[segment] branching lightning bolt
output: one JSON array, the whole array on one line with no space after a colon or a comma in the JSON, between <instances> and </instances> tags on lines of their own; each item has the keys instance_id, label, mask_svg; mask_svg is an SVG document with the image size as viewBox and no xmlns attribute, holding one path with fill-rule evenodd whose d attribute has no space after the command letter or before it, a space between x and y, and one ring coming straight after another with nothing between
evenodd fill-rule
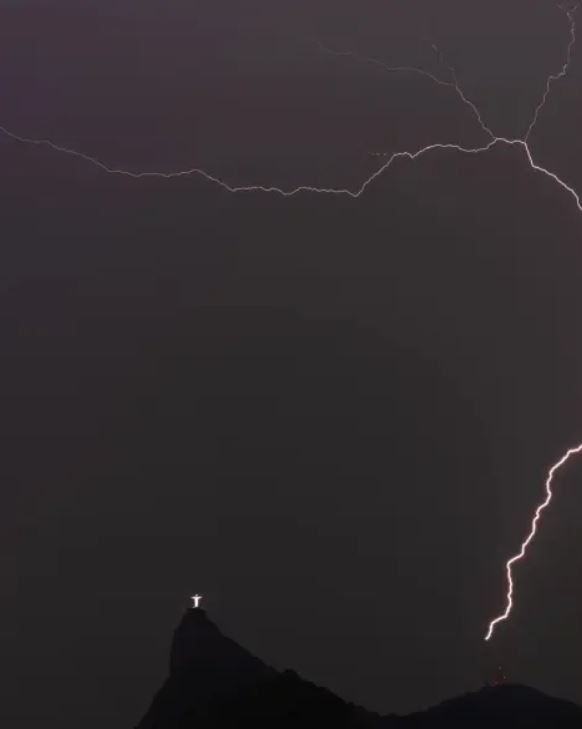
<instances>
[{"instance_id":1,"label":"branching lightning bolt","mask_svg":"<svg viewBox=\"0 0 582 729\"><path fill-rule=\"evenodd\" d=\"M431 79L436 83L453 88L463 103L469 107L484 133L490 138L488 145L475 149L466 149L456 145L450 145L455 151L477 153L489 150L496 144L518 145L522 147L531 168L551 179L572 197L579 211L582 212L582 201L578 192L564 181L555 173L535 163L529 144L529 140L549 97L553 83L565 77L570 67L576 38L575 8L567 9L561 8L568 18L570 31L570 38L566 51L566 58L560 71L547 77L543 94L533 113L532 119L522 139L510 139L495 135L484 121L478 107L465 94L461 88L454 67L447 65L452 81L445 81L424 70L410 67L392 67L382 61L357 54L351 51L333 51L320 44L321 49L334 55L351 57L358 61L379 66L390 72L410 72L419 74ZM506 562L507 589L505 611L490 621L485 637L485 641L490 641L498 624L508 619L513 607L514 584L513 575L513 565L525 557L527 549L537 533L538 526L542 513L549 505L553 497L552 486L555 474L573 456L582 452L582 443L568 451L549 469L545 485L545 499L536 509L531 524L531 528L519 551ZM419 151L412 159L433 149L439 145L432 145ZM439 48L433 44L434 51L442 58ZM388 165L392 162L394 155L388 159Z\"/></svg>"},{"instance_id":2,"label":"branching lightning bolt","mask_svg":"<svg viewBox=\"0 0 582 729\"><path fill-rule=\"evenodd\" d=\"M498 624L507 620L511 613L514 602L514 590L513 565L525 558L527 549L536 535L540 519L543 512L551 503L553 496L552 486L555 474L574 456L582 453L582 442L576 446L567 450L561 458L549 469L545 483L545 497L535 510L529 533L521 545L519 552L508 559L505 566L507 583L506 604L503 612L490 621L485 637L485 641L490 641ZM530 147L528 142L551 91L552 84L567 75L571 63L573 51L576 41L576 24L574 15L576 8L564 9L570 25L570 40L568 44L565 61L559 73L551 74L547 77L544 93L540 102L535 109L533 117L522 142L529 164L533 169L546 175L559 185L573 197L578 209L582 212L581 198L577 192L554 173L536 164L533 158Z\"/></svg>"},{"instance_id":3,"label":"branching lightning bolt","mask_svg":"<svg viewBox=\"0 0 582 729\"><path fill-rule=\"evenodd\" d=\"M451 77L451 80L445 80L426 70L415 66L392 66L382 60L371 57L361 55L351 50L345 51L339 51L330 49L322 43L318 41L318 45L321 51L330 55L341 57L348 57L362 63L376 66L390 73L405 73L417 75L424 77L441 86L453 89L462 102L469 108L479 124L481 128L489 138L493 140L496 137L483 120L479 110L475 104L466 97L458 81L456 71L452 66L445 65ZM432 47L436 54L440 56L442 55L440 50L434 43Z\"/></svg>"},{"instance_id":4,"label":"branching lightning bolt","mask_svg":"<svg viewBox=\"0 0 582 729\"><path fill-rule=\"evenodd\" d=\"M400 151L387 155L387 160L355 189L311 186L306 184L287 189L259 184L233 185L203 169L195 167L187 169L167 172L157 171L134 171L110 166L97 158L77 150L60 145L49 139L33 138L20 135L1 125L0 134L22 144L47 148L61 154L79 159L109 174L123 176L135 179L156 178L167 180L186 177L199 176L231 193L274 193L288 198L303 193L334 195L358 198L364 194L368 187L399 159L415 160L429 153L446 150L464 154L482 154L501 144L521 148L531 169L547 177L570 195L578 210L582 213L582 200L580 194L554 172L536 163L530 145L530 139L551 93L554 83L562 79L568 74L576 42L575 7L560 7L568 19L570 31L570 38L566 51L566 58L559 72L548 75L542 96L534 110L532 118L522 138L509 138L496 135L485 122L476 104L463 92L454 67L446 64L451 80L445 80L423 69L409 66L392 66L380 60L362 56L352 51L333 51L320 44L321 51L334 55L350 57L359 62L375 65L391 73L410 73L420 75L441 86L451 88L463 104L468 107L488 140L479 147L467 147L452 143L433 143L414 151ZM553 497L552 487L555 475L572 457L582 453L582 443L568 450L549 470L545 484L545 498L535 510L530 530L519 551L506 562L507 589L505 610L489 623L485 638L488 642L493 636L497 625L509 618L514 604L514 589L513 566L525 557L527 549L535 537L542 513L549 505ZM442 60L442 55L437 46L433 44L433 48Z\"/></svg>"},{"instance_id":5,"label":"branching lightning bolt","mask_svg":"<svg viewBox=\"0 0 582 729\"><path fill-rule=\"evenodd\" d=\"M537 123L539 115L545 105L551 90L553 83L560 80L566 76L570 67L572 58L572 54L576 41L576 26L574 16L575 8L564 10L568 18L570 26L570 40L567 47L565 61L560 71L554 74L550 74L547 78L544 92L540 101L535 110L531 121L527 129L524 137L524 141L528 141L534 128Z\"/></svg>"},{"instance_id":6,"label":"branching lightning bolt","mask_svg":"<svg viewBox=\"0 0 582 729\"><path fill-rule=\"evenodd\" d=\"M433 143L414 151L399 151L390 155L384 163L355 189L327 187L320 187L304 184L287 189L271 185L253 184L233 185L201 168L195 167L173 171L135 171L111 166L95 157L75 149L58 144L49 139L26 137L0 125L0 134L23 144L50 149L58 153L76 158L92 165L106 173L136 179L157 178L167 180L195 176L199 176L231 193L250 193L257 192L278 194L284 197L292 197L301 193L327 194L358 198L365 192L369 185L390 168L395 161L402 158L413 161L435 150L447 150L468 154L478 154L486 152L498 144L523 147L531 168L547 176L569 193L574 199L578 208L582 213L582 202L577 192L554 173L535 163L526 137L513 139L494 135L483 119L477 105L466 97L459 83L454 68L447 66L453 80L446 81L423 69L407 66L392 67L376 59L361 57L351 51L344 52L330 51L320 44L321 49L335 55L343 55L382 67L389 72L407 72L419 74L440 85L453 88L460 99L472 112L488 140L486 144L476 147L467 147L452 143ZM560 73L549 76L543 97L535 112L533 121L527 131L530 135L548 97L552 82L566 75L576 38L575 29L574 10L564 10L570 22L571 34L566 63ZM435 52L440 53L438 48L433 45Z\"/></svg>"}]
</instances>

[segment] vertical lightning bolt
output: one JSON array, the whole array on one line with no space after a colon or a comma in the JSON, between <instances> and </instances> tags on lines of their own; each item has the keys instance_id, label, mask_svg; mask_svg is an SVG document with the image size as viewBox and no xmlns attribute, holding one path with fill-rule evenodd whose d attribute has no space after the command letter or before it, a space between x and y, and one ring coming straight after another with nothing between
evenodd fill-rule
<instances>
[{"instance_id":1,"label":"vertical lightning bolt","mask_svg":"<svg viewBox=\"0 0 582 729\"><path fill-rule=\"evenodd\" d=\"M506 563L506 573L508 586L506 607L504 612L490 622L488 628L484 641L489 641L493 636L496 626L501 622L507 620L513 607L514 582L513 575L513 565L524 558L528 547L533 540L537 532L538 526L542 513L549 505L553 497L552 487L555 475L570 459L573 456L582 452L582 443L577 446L570 449L549 469L545 484L545 498L537 507L531 523L530 531L525 540L524 540L518 553L511 557Z\"/></svg>"},{"instance_id":2,"label":"vertical lightning bolt","mask_svg":"<svg viewBox=\"0 0 582 729\"><path fill-rule=\"evenodd\" d=\"M573 51L576 41L575 8L561 8L569 21L570 39L566 49L566 58L559 72L548 75L543 94L533 113L532 118L522 139L509 139L495 135L484 121L476 104L469 100L460 86L455 68L446 64L452 81L445 81L421 69L402 66L394 67L376 59L362 56L352 51L333 51L320 44L321 50L334 55L350 57L360 62L376 65L389 72L406 72L419 74L431 79L437 84L453 88L462 102L470 108L481 128L491 140L488 144L481 148L468 150L456 145L452 145L457 151L477 153L485 151L497 143L522 146L531 169L547 176L572 196L578 209L582 212L582 202L579 194L556 174L547 169L536 164L529 145L529 139L547 102L553 84L566 76L571 64ZM572 457L582 452L582 444L568 450L548 471L545 486L545 497L535 510L530 530L518 553L508 559L505 566L507 583L506 606L501 614L490 621L485 637L485 641L490 641L494 634L496 626L509 618L514 604L514 590L513 565L525 557L528 547L535 537L543 511L548 507L553 498L552 485L556 474ZM437 46L433 44L434 51L442 59L443 55ZM430 146L420 152L429 151ZM389 162L393 159L391 155Z\"/></svg>"},{"instance_id":3,"label":"vertical lightning bolt","mask_svg":"<svg viewBox=\"0 0 582 729\"><path fill-rule=\"evenodd\" d=\"M525 558L527 550L537 532L542 513L551 503L553 496L552 486L556 473L574 456L582 453L582 443L564 452L563 456L549 469L545 483L545 498L536 508L531 523L530 531L521 545L519 552L508 559L505 565L507 588L505 610L490 621L485 636L485 641L490 641L498 624L507 620L513 608L514 600L514 588L513 565ZM566 51L566 57L560 72L548 75L542 97L534 112L533 116L522 142L529 163L532 169L541 172L551 178L573 197L578 208L582 213L582 202L579 194L556 175L545 168L538 166L534 161L528 142L543 109L549 96L553 83L565 77L571 64L573 51L576 41L576 23L574 14L577 8L573 7L568 9L561 8L568 18L570 29L570 38Z\"/></svg>"},{"instance_id":4,"label":"vertical lightning bolt","mask_svg":"<svg viewBox=\"0 0 582 729\"><path fill-rule=\"evenodd\" d=\"M569 21L569 41L566 48L566 58L560 70L547 76L543 93L523 137L519 138L509 138L495 135L485 122L477 106L462 90L454 67L444 63L450 75L450 80L444 80L438 76L422 69L408 66L391 66L379 60L360 56L352 51L333 51L320 44L321 51L334 55L350 57L357 61L379 66L392 73L411 73L423 76L435 84L452 89L463 104L468 107L488 140L479 147L467 147L451 143L434 143L413 151L399 151L388 155L385 162L355 189L299 185L290 189L258 184L233 185L203 169L195 167L170 172L154 171L135 171L113 167L98 159L81 151L65 147L47 139L26 137L0 125L0 134L19 143L39 147L48 148L55 152L81 160L109 174L120 175L134 179L157 178L164 180L195 176L199 176L231 193L271 193L289 197L304 193L334 195L358 198L365 193L368 187L399 159L414 161L427 154L438 151L448 151L466 154L483 154L500 144L522 148L525 159L531 170L544 175L570 196L578 209L582 214L582 200L580 194L556 173L536 163L530 145L530 139L547 102L554 84L566 76L570 67L576 41L575 7L559 6ZM489 623L485 638L488 642L493 636L497 625L510 617L514 601L514 587L513 566L525 557L528 548L536 535L542 514L553 498L552 487L555 475L572 457L582 453L582 444L568 450L548 471L545 486L545 498L535 510L530 530L519 551L506 562L507 593L505 610ZM443 64L443 55L437 46L433 44L433 49Z\"/></svg>"}]
</instances>

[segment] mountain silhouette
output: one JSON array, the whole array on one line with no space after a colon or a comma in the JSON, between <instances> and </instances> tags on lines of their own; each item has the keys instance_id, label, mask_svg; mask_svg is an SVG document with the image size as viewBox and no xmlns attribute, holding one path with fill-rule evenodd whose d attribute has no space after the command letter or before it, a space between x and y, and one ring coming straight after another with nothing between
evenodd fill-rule
<instances>
[{"instance_id":1,"label":"mountain silhouette","mask_svg":"<svg viewBox=\"0 0 582 729\"><path fill-rule=\"evenodd\" d=\"M507 684L499 686L485 687L479 691L446 701L426 711L403 717L397 725L410 729L446 729L488 729L492 728L513 729L568 729L575 727L582 727L582 708L570 702L550 697L539 691L519 684Z\"/></svg>"},{"instance_id":2,"label":"mountain silhouette","mask_svg":"<svg viewBox=\"0 0 582 729\"><path fill-rule=\"evenodd\" d=\"M235 695L244 687L251 685L261 685L276 677L276 672L228 637L224 636L215 624L209 620L205 611L198 608L188 611L175 631L170 654L170 675L156 696L149 710L137 729L167 729L184 726L185 717L199 712L208 705Z\"/></svg>"},{"instance_id":3,"label":"mountain silhouette","mask_svg":"<svg viewBox=\"0 0 582 729\"><path fill-rule=\"evenodd\" d=\"M204 610L197 608L187 611L175 632L170 654L170 674L136 729L324 729L481 729L573 729L582 727L582 708L570 702L552 698L534 689L516 684L493 686L446 701L430 709L405 716L394 715L382 717L341 699L328 690L303 679L291 670L278 671L267 665L220 631Z\"/></svg>"}]
</instances>

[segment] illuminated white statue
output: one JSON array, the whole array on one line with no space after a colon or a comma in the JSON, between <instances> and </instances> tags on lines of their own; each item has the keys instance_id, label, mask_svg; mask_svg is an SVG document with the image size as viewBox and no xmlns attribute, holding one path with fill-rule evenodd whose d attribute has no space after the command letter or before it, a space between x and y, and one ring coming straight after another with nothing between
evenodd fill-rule
<instances>
[{"instance_id":1,"label":"illuminated white statue","mask_svg":"<svg viewBox=\"0 0 582 729\"><path fill-rule=\"evenodd\" d=\"M204 597L198 594L194 594L196 595L191 596L191 598L193 602L192 608L196 609L200 608L200 603L203 598Z\"/></svg>"}]
</instances>

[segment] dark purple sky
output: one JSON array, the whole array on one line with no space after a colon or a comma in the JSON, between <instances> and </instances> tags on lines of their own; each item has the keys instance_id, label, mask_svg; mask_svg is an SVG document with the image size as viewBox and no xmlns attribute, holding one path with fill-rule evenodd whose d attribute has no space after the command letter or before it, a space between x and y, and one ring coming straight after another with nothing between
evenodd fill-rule
<instances>
[{"instance_id":1,"label":"dark purple sky","mask_svg":"<svg viewBox=\"0 0 582 729\"><path fill-rule=\"evenodd\" d=\"M3 502L0 510L2 627L0 724L18 729L44 724L65 729L123 729L136 722L165 673L170 634L192 590L207 593L209 611L227 632L261 657L379 711L408 711L478 686L498 660L514 679L581 702L582 459L560 473L556 499L525 562L516 571L516 611L488 647L481 640L488 620L504 607L504 562L524 538L549 465L582 437L582 216L568 192L529 167L523 149L501 145L479 156L442 151L393 165L358 199L320 195L231 194L199 177L137 180L107 174L78 159L0 136L0 423L3 447ZM454 91L415 74L397 74L318 50L318 43L447 76L430 45L436 42L495 135L522 136L550 74L562 68L569 23L552 0L399 2L389 0L148 2L0 2L0 125L24 137L45 138L132 171L169 171L199 166L232 184L358 186L382 163L369 152L413 151L434 142L481 146L484 134ZM555 85L530 143L537 160L582 191L582 54L575 49L569 75Z\"/></svg>"}]
</instances>

